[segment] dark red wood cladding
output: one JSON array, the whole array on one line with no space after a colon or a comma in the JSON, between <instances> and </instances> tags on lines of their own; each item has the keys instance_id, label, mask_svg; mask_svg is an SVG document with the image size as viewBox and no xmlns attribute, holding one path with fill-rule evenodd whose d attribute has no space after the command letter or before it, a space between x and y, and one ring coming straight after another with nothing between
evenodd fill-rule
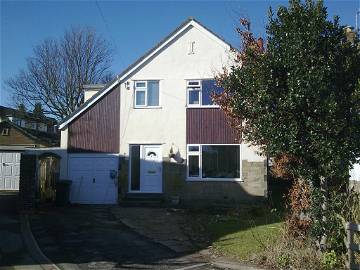
<instances>
[{"instance_id":1,"label":"dark red wood cladding","mask_svg":"<svg viewBox=\"0 0 360 270\"><path fill-rule=\"evenodd\" d=\"M71 123L69 124L68 128L69 132L68 137L68 146L69 152L92 152L115 153L119 153L120 108L120 92L119 88L115 88L102 98L90 108L87 110Z\"/></svg>"},{"instance_id":2,"label":"dark red wood cladding","mask_svg":"<svg viewBox=\"0 0 360 270\"><path fill-rule=\"evenodd\" d=\"M230 127L230 126L223 111L218 108L187 108L186 122L187 144L229 144L238 143L237 135L234 129Z\"/></svg>"}]
</instances>

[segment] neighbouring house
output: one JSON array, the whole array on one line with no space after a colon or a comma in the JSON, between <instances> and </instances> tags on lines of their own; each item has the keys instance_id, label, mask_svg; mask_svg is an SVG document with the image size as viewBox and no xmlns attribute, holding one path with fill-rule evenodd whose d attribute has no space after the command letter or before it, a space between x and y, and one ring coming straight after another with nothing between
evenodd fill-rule
<instances>
[{"instance_id":1,"label":"neighbouring house","mask_svg":"<svg viewBox=\"0 0 360 270\"><path fill-rule=\"evenodd\" d=\"M60 135L56 127L56 120L48 117L37 118L32 113L22 112L18 110L2 106L0 106L0 179L0 190L19 190L20 158L21 152L27 149L32 148L49 147L58 146L60 142Z\"/></svg>"},{"instance_id":2,"label":"neighbouring house","mask_svg":"<svg viewBox=\"0 0 360 270\"><path fill-rule=\"evenodd\" d=\"M236 133L230 126L224 114L217 105L213 103L210 96L213 91L223 91L215 83L214 76L233 61L231 46L220 37L191 17L108 84L100 89L95 86L87 87L85 94L85 103L60 123L62 153L60 178L72 180L70 200L74 203L116 203L127 198L161 195L165 199L182 202L186 204L238 202L267 197L267 158L257 154L257 149L245 143L240 144Z\"/></svg>"},{"instance_id":3,"label":"neighbouring house","mask_svg":"<svg viewBox=\"0 0 360 270\"><path fill-rule=\"evenodd\" d=\"M360 192L360 165L359 163L355 163L353 168L350 172L350 188L355 190L356 191Z\"/></svg>"}]
</instances>

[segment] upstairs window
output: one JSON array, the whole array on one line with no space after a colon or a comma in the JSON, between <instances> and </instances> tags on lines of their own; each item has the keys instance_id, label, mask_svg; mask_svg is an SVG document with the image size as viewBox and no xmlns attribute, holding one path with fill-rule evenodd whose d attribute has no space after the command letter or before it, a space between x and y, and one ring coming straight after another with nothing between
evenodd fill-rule
<instances>
[{"instance_id":1,"label":"upstairs window","mask_svg":"<svg viewBox=\"0 0 360 270\"><path fill-rule=\"evenodd\" d=\"M134 94L135 100L135 108L150 107L158 107L159 105L159 81L152 80L150 81L136 81L135 84L135 96Z\"/></svg>"},{"instance_id":2,"label":"upstairs window","mask_svg":"<svg viewBox=\"0 0 360 270\"><path fill-rule=\"evenodd\" d=\"M187 82L188 100L188 105L200 105L201 86L201 81L199 80L197 81L189 81Z\"/></svg>"},{"instance_id":3,"label":"upstairs window","mask_svg":"<svg viewBox=\"0 0 360 270\"><path fill-rule=\"evenodd\" d=\"M218 106L211 100L211 95L214 91L216 93L220 93L224 90L221 87L217 86L215 80L211 79L208 79L204 80L191 80L187 81L187 94L188 106L191 107L213 107Z\"/></svg>"}]
</instances>

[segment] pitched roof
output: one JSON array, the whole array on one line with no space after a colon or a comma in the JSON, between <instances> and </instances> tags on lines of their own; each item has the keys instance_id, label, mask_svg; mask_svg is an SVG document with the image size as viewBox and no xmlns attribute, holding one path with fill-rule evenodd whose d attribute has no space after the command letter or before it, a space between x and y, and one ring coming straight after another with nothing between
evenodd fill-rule
<instances>
[{"instance_id":1,"label":"pitched roof","mask_svg":"<svg viewBox=\"0 0 360 270\"><path fill-rule=\"evenodd\" d=\"M133 71L150 58L158 51L164 47L176 37L190 26L194 26L204 30L217 38L219 42L223 43L227 48L232 48L232 45L224 40L224 39L203 25L198 21L192 17L190 17L181 24L172 32L163 39L157 44L124 70L111 81L101 90L95 94L88 100L79 107L71 114L62 120L59 125L59 129L63 129L65 127L70 123L77 118L77 116L86 110L97 101L112 89L118 84L120 83Z\"/></svg>"},{"instance_id":2,"label":"pitched roof","mask_svg":"<svg viewBox=\"0 0 360 270\"><path fill-rule=\"evenodd\" d=\"M37 142L50 146L54 146L58 145L60 141L60 137L58 133L50 133L32 129L20 127L20 126L10 121L6 120L0 123L1 124L5 124L5 123L13 127L22 133L26 136L36 141Z\"/></svg>"},{"instance_id":3,"label":"pitched roof","mask_svg":"<svg viewBox=\"0 0 360 270\"><path fill-rule=\"evenodd\" d=\"M43 123L55 125L57 123L56 119L49 117L44 117L40 119L30 112L26 112L24 113L17 109L12 108L3 106L0 106L0 116L10 117L8 116L17 117L23 119L27 119L40 122Z\"/></svg>"}]
</instances>

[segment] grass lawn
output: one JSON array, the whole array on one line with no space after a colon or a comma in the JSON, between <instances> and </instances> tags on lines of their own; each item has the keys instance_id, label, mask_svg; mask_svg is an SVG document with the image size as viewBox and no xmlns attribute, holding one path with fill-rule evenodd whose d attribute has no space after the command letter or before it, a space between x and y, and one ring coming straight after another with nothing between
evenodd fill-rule
<instances>
[{"instance_id":1,"label":"grass lawn","mask_svg":"<svg viewBox=\"0 0 360 270\"><path fill-rule=\"evenodd\" d=\"M263 205L245 206L237 209L225 210L213 212L203 212L193 221L202 223L202 231L206 232L215 253L241 260L250 260L253 255L263 250L264 246L273 243L280 235L281 229L283 224L281 215L272 211L267 207Z\"/></svg>"},{"instance_id":2,"label":"grass lawn","mask_svg":"<svg viewBox=\"0 0 360 270\"><path fill-rule=\"evenodd\" d=\"M252 228L243 228L242 222L232 221L224 222L218 224L209 224L209 229L216 239L213 243L213 246L216 251L223 255L236 258L242 260L248 260L255 254L263 250L264 246L275 241L280 234L280 231L282 223L280 222L264 225L256 225Z\"/></svg>"}]
</instances>

